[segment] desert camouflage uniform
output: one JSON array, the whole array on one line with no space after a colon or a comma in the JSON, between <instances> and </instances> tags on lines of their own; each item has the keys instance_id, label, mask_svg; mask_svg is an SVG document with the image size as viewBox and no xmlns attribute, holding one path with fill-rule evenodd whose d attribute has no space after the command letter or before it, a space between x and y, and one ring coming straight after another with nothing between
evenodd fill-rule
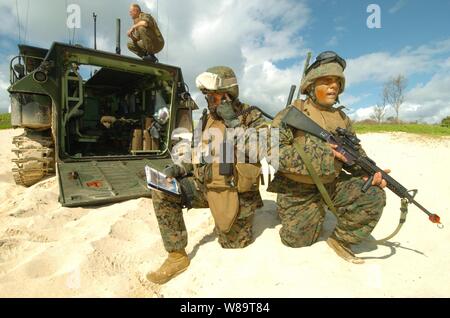
<instances>
[{"instance_id":1,"label":"desert camouflage uniform","mask_svg":"<svg viewBox=\"0 0 450 318\"><path fill-rule=\"evenodd\" d=\"M348 174L342 170L343 166L342 162L334 158L331 148L327 143L316 137L289 127L281 121L289 109L279 112L272 123L272 128L279 128L280 137L279 160L279 169L269 187L269 191L278 193L277 200L278 212L282 222L282 226L279 233L282 241L285 245L292 247L299 247L308 246L316 242L319 236L325 216L324 203L320 193L314 184L300 156L293 146L294 141L299 143L310 157L314 168L324 184L336 208L338 222L332 236L345 244L356 244L368 237L376 225L381 215L386 202L385 192L377 186L371 186L366 193L362 193L361 189L364 183L361 170L357 168L347 169ZM338 126L354 132L350 119L338 108L324 108L312 104L309 99L301 106L300 100L293 103L299 109L312 118L323 128L329 131L334 131ZM309 115L314 112L316 116Z\"/></svg>"},{"instance_id":2,"label":"desert camouflage uniform","mask_svg":"<svg viewBox=\"0 0 450 318\"><path fill-rule=\"evenodd\" d=\"M155 20L151 15L143 12L141 12L138 18L134 22L135 24L141 21L146 21L148 25L147 27L139 27L133 31L134 36L139 41L135 42L130 39L127 44L129 50L141 57L143 57L149 54L155 54L159 52L163 49L164 45L164 40Z\"/></svg>"},{"instance_id":3,"label":"desert camouflage uniform","mask_svg":"<svg viewBox=\"0 0 450 318\"><path fill-rule=\"evenodd\" d=\"M155 211L165 248L169 253L175 251L184 249L187 245L187 241L188 237L183 217L181 199L164 193L159 191L153 191L152 196ZM236 219L228 233L222 233L216 225L215 231L218 236L219 243L224 248L244 248L252 242L252 227L255 210L263 205L259 190L243 193L239 193L239 213ZM187 177L182 180L185 186L189 187L195 191L194 199L192 203L192 208L208 208L208 203L206 197L205 173L208 164L202 165L189 165L183 164L188 172L194 170L194 176L201 176L199 177ZM242 128L254 128L259 129L267 126L266 122L258 110L253 110L245 115L239 116ZM234 108L237 114L241 111L247 109L249 106L236 100L234 104ZM247 142L246 148L250 147Z\"/></svg>"}]
</instances>

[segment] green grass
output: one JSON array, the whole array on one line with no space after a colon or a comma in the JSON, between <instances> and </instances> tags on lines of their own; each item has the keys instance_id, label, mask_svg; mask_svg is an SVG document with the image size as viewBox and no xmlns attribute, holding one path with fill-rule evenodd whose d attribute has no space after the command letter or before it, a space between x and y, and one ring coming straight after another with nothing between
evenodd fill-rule
<instances>
[{"instance_id":1,"label":"green grass","mask_svg":"<svg viewBox=\"0 0 450 318\"><path fill-rule=\"evenodd\" d=\"M11 123L11 115L8 113L3 113L5 114L0 114L0 129L7 129L12 128Z\"/></svg>"},{"instance_id":2,"label":"green grass","mask_svg":"<svg viewBox=\"0 0 450 318\"><path fill-rule=\"evenodd\" d=\"M401 132L417 134L433 136L450 136L450 127L443 127L439 125L415 124L361 124L355 123L354 127L357 133L384 132Z\"/></svg>"}]
</instances>

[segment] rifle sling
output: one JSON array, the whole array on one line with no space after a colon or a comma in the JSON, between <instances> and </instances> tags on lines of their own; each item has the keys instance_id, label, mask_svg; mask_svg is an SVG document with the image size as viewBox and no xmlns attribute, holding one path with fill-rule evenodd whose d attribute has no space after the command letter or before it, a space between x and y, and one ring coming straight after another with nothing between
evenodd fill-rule
<instances>
[{"instance_id":1,"label":"rifle sling","mask_svg":"<svg viewBox=\"0 0 450 318\"><path fill-rule=\"evenodd\" d=\"M408 211L408 200L404 198L401 201L401 209L400 207L401 213L399 223L397 227L392 234L380 240L373 240L374 243L379 244L383 244L385 243L399 233L399 232L403 225L406 221L406 219Z\"/></svg>"},{"instance_id":2,"label":"rifle sling","mask_svg":"<svg viewBox=\"0 0 450 318\"><path fill-rule=\"evenodd\" d=\"M318 176L311 163L311 159L309 157L304 151L300 144L294 142L294 147L300 156L319 191L323 199L330 210L336 217L338 217L336 209L326 189L322 182ZM379 244L383 244L398 234L406 220L407 215L408 211L408 203L407 199L401 199L401 213L399 223L397 227L392 234L380 240L369 240L374 243Z\"/></svg>"},{"instance_id":3,"label":"rifle sling","mask_svg":"<svg viewBox=\"0 0 450 318\"><path fill-rule=\"evenodd\" d=\"M294 147L299 154L307 169L314 182L322 196L323 199L328 207L336 216L337 218L337 214L336 209L329 195L322 182L318 176L311 163L311 159L310 158L304 151L300 144L294 142Z\"/></svg>"}]
</instances>

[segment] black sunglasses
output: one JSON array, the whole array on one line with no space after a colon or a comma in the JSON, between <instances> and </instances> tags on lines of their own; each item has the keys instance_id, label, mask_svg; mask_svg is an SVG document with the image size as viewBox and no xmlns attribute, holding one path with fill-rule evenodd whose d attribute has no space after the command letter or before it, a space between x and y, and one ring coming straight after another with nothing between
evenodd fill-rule
<instances>
[{"instance_id":1,"label":"black sunglasses","mask_svg":"<svg viewBox=\"0 0 450 318\"><path fill-rule=\"evenodd\" d=\"M316 57L316 61L308 67L308 68L305 73L305 74L309 73L312 69L316 68L321 65L334 62L338 63L345 71L346 65L346 61L342 58L336 53L332 51L326 51L321 53Z\"/></svg>"}]
</instances>

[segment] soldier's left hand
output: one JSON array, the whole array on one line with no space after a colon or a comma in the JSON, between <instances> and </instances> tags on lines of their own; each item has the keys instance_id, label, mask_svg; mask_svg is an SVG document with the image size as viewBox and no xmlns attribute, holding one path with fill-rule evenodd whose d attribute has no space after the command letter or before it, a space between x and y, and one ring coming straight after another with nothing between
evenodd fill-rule
<instances>
[{"instance_id":1,"label":"soldier's left hand","mask_svg":"<svg viewBox=\"0 0 450 318\"><path fill-rule=\"evenodd\" d=\"M345 156L336 150L336 149L338 146L334 144L329 144L332 149L333 154L335 158L345 163L347 162L347 160Z\"/></svg>"},{"instance_id":2,"label":"soldier's left hand","mask_svg":"<svg viewBox=\"0 0 450 318\"><path fill-rule=\"evenodd\" d=\"M185 175L186 175L186 171L183 166L173 163L174 164L167 165L164 169L162 173L166 175L167 179L170 181L174 178L181 177Z\"/></svg>"},{"instance_id":3,"label":"soldier's left hand","mask_svg":"<svg viewBox=\"0 0 450 318\"><path fill-rule=\"evenodd\" d=\"M384 188L386 187L387 183L382 177L382 176L381 172L378 172L374 174L374 177L372 183L373 186L378 186L383 189ZM384 169L384 172L388 174L389 173L392 171L389 169ZM368 177L363 177L364 181L368 181Z\"/></svg>"}]
</instances>

